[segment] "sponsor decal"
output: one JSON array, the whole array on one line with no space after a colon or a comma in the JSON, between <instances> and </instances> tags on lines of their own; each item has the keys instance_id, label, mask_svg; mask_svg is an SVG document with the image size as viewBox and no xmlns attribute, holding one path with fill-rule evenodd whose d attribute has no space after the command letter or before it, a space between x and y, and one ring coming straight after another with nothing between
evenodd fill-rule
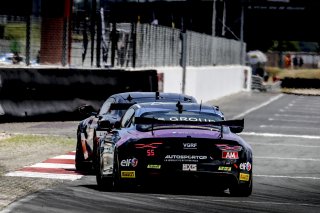
<instances>
[{"instance_id":1,"label":"sponsor decal","mask_svg":"<svg viewBox=\"0 0 320 213\"><path fill-rule=\"evenodd\" d=\"M146 152L147 156L150 157L154 157L155 155L154 149L148 149Z\"/></svg>"},{"instance_id":2,"label":"sponsor decal","mask_svg":"<svg viewBox=\"0 0 320 213\"><path fill-rule=\"evenodd\" d=\"M104 146L104 153L113 154L114 150L114 145L110 143L105 143Z\"/></svg>"},{"instance_id":3,"label":"sponsor decal","mask_svg":"<svg viewBox=\"0 0 320 213\"><path fill-rule=\"evenodd\" d=\"M247 163L240 163L239 167L240 167L241 170L250 171L252 167L251 163L249 162L245 162Z\"/></svg>"},{"instance_id":4,"label":"sponsor decal","mask_svg":"<svg viewBox=\"0 0 320 213\"><path fill-rule=\"evenodd\" d=\"M180 116L182 117L174 117L164 118L160 117L156 118L159 120L163 120L166 121L164 120L175 121L186 121L201 122L215 122L215 120L208 119L204 118L192 117L186 117Z\"/></svg>"},{"instance_id":5,"label":"sponsor decal","mask_svg":"<svg viewBox=\"0 0 320 213\"><path fill-rule=\"evenodd\" d=\"M182 166L182 170L185 171L197 171L197 164L183 164Z\"/></svg>"},{"instance_id":6,"label":"sponsor decal","mask_svg":"<svg viewBox=\"0 0 320 213\"><path fill-rule=\"evenodd\" d=\"M161 165L154 165L150 164L146 167L149 169L161 169Z\"/></svg>"},{"instance_id":7,"label":"sponsor decal","mask_svg":"<svg viewBox=\"0 0 320 213\"><path fill-rule=\"evenodd\" d=\"M249 181L249 179L250 175L245 173L240 173L239 176L239 180L244 181Z\"/></svg>"},{"instance_id":8,"label":"sponsor decal","mask_svg":"<svg viewBox=\"0 0 320 213\"><path fill-rule=\"evenodd\" d=\"M216 144L216 145L220 150L225 151L238 151L238 152L242 150L242 147L240 146L234 146L226 144Z\"/></svg>"},{"instance_id":9,"label":"sponsor decal","mask_svg":"<svg viewBox=\"0 0 320 213\"><path fill-rule=\"evenodd\" d=\"M107 132L109 131L96 131L96 137L98 137L98 138L103 136L109 133Z\"/></svg>"},{"instance_id":10,"label":"sponsor decal","mask_svg":"<svg viewBox=\"0 0 320 213\"><path fill-rule=\"evenodd\" d=\"M231 171L231 167L229 167L219 166L218 170L221 171Z\"/></svg>"},{"instance_id":11,"label":"sponsor decal","mask_svg":"<svg viewBox=\"0 0 320 213\"><path fill-rule=\"evenodd\" d=\"M206 160L207 158L207 156L188 155L167 155L164 160L166 161L177 162L183 162L181 161L188 162L198 162L198 160Z\"/></svg>"},{"instance_id":12,"label":"sponsor decal","mask_svg":"<svg viewBox=\"0 0 320 213\"><path fill-rule=\"evenodd\" d=\"M183 143L183 148L186 149L197 149L197 143Z\"/></svg>"},{"instance_id":13,"label":"sponsor decal","mask_svg":"<svg viewBox=\"0 0 320 213\"><path fill-rule=\"evenodd\" d=\"M121 171L121 178L135 178L135 171Z\"/></svg>"},{"instance_id":14,"label":"sponsor decal","mask_svg":"<svg viewBox=\"0 0 320 213\"><path fill-rule=\"evenodd\" d=\"M136 167L138 164L138 159L134 158L130 159L125 159L120 162L120 165L123 167L130 167L128 166Z\"/></svg>"},{"instance_id":15,"label":"sponsor decal","mask_svg":"<svg viewBox=\"0 0 320 213\"><path fill-rule=\"evenodd\" d=\"M225 159L238 159L239 157L238 156L238 152L228 151L223 151L222 154L222 158Z\"/></svg>"}]
</instances>

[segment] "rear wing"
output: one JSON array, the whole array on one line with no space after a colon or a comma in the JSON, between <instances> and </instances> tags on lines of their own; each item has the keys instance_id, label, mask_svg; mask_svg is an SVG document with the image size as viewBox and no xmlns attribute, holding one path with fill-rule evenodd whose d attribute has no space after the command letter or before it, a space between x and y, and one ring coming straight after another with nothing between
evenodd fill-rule
<instances>
[{"instance_id":1,"label":"rear wing","mask_svg":"<svg viewBox=\"0 0 320 213\"><path fill-rule=\"evenodd\" d=\"M153 125L160 124L166 124L171 125L169 124L191 125L206 125L221 126L226 126L230 127L231 131L235 133L239 133L243 131L244 127L244 119L235 120L217 121L218 122L210 121L173 121L163 120L159 120L155 118L137 117L135 117L134 120L135 124L149 124Z\"/></svg>"}]
</instances>

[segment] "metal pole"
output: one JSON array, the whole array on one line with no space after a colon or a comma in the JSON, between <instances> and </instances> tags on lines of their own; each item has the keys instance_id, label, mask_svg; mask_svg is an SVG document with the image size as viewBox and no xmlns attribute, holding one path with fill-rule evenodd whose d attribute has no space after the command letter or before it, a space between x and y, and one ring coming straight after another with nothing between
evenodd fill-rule
<instances>
[{"instance_id":1,"label":"metal pole","mask_svg":"<svg viewBox=\"0 0 320 213\"><path fill-rule=\"evenodd\" d=\"M96 65L97 67L101 67L101 47L102 31L102 22L100 14L100 10L99 13L97 11L97 31L96 48Z\"/></svg>"},{"instance_id":2,"label":"metal pole","mask_svg":"<svg viewBox=\"0 0 320 213\"><path fill-rule=\"evenodd\" d=\"M182 61L181 59L182 64L181 65L183 70L182 75L182 94L185 94L185 90L186 74L186 69L187 59L186 61L187 57L187 32L185 31L186 32L182 32Z\"/></svg>"},{"instance_id":3,"label":"metal pole","mask_svg":"<svg viewBox=\"0 0 320 213\"><path fill-rule=\"evenodd\" d=\"M244 37L243 33L244 29L244 7L242 2L241 9L241 23L240 38L241 45L240 50L240 64L243 65L244 65L244 40L243 36Z\"/></svg>"},{"instance_id":4,"label":"metal pole","mask_svg":"<svg viewBox=\"0 0 320 213\"><path fill-rule=\"evenodd\" d=\"M66 17L64 17L63 22L63 34L62 51L62 66L66 66L67 62L67 45L68 39L67 30L68 26L67 21L68 21Z\"/></svg>"},{"instance_id":5,"label":"metal pole","mask_svg":"<svg viewBox=\"0 0 320 213\"><path fill-rule=\"evenodd\" d=\"M216 0L213 0L213 4L212 17L212 36L216 36Z\"/></svg>"},{"instance_id":6,"label":"metal pole","mask_svg":"<svg viewBox=\"0 0 320 213\"><path fill-rule=\"evenodd\" d=\"M31 35L30 37L31 33L31 20L30 20L31 18L29 13L26 18L26 65L29 66L30 64L30 51Z\"/></svg>"},{"instance_id":7,"label":"metal pole","mask_svg":"<svg viewBox=\"0 0 320 213\"><path fill-rule=\"evenodd\" d=\"M96 4L96 0L94 0L92 1L91 16L91 27L90 25L91 33L91 66L93 66L94 54L94 48L95 38L96 22L96 10L97 6Z\"/></svg>"},{"instance_id":8,"label":"metal pole","mask_svg":"<svg viewBox=\"0 0 320 213\"><path fill-rule=\"evenodd\" d=\"M223 22L222 27L222 34L220 35L225 36L226 30L226 3L224 0L223 5L223 17L222 24Z\"/></svg>"}]
</instances>

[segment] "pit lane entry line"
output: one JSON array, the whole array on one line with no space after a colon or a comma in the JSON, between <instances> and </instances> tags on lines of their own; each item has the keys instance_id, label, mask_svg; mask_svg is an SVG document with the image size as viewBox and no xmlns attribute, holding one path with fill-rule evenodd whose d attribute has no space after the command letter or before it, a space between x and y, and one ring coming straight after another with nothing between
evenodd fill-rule
<instances>
[{"instance_id":1,"label":"pit lane entry line","mask_svg":"<svg viewBox=\"0 0 320 213\"><path fill-rule=\"evenodd\" d=\"M229 200L225 199L221 200L214 200L210 199L210 202L225 203L239 203L256 204L260 204L281 205L300 206L319 207L320 207L320 205L308 203L301 203L293 202L295 203L287 202L277 202L259 201L255 201L237 200ZM157 197L158 199L163 200L174 200L199 201L203 201L203 199L191 199L183 197Z\"/></svg>"}]
</instances>

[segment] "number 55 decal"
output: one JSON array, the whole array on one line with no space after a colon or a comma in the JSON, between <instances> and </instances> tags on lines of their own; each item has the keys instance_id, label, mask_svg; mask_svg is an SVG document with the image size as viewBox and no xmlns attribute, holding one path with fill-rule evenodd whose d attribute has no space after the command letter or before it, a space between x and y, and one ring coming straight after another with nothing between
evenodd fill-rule
<instances>
[{"instance_id":1,"label":"number 55 decal","mask_svg":"<svg viewBox=\"0 0 320 213\"><path fill-rule=\"evenodd\" d=\"M147 156L151 157L155 155L154 150L155 149L148 149L147 152Z\"/></svg>"}]
</instances>

